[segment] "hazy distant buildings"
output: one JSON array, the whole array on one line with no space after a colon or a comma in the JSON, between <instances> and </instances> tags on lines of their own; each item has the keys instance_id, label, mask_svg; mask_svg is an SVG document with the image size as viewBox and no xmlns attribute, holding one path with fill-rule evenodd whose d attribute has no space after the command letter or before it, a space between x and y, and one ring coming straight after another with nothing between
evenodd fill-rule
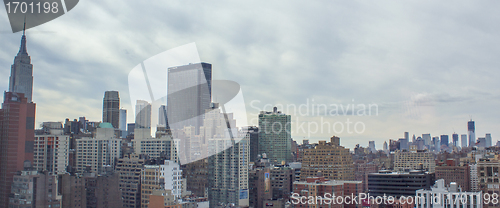
<instances>
[{"instance_id":1,"label":"hazy distant buildings","mask_svg":"<svg viewBox=\"0 0 500 208\"><path fill-rule=\"evenodd\" d=\"M440 145L443 146L443 145L447 147L448 147L449 143L449 136L447 135L441 135L440 138Z\"/></svg>"},{"instance_id":2,"label":"hazy distant buildings","mask_svg":"<svg viewBox=\"0 0 500 208\"><path fill-rule=\"evenodd\" d=\"M383 148L383 150L385 154L389 154L390 151L389 150L388 145L386 141L384 141Z\"/></svg>"},{"instance_id":3,"label":"hazy distant buildings","mask_svg":"<svg viewBox=\"0 0 500 208\"><path fill-rule=\"evenodd\" d=\"M258 122L259 122L259 154L263 154L266 153L268 157L271 162L276 164L280 164L284 161L286 163L292 162L291 143L291 116L284 114L279 111L274 106L273 112L260 111Z\"/></svg>"},{"instance_id":4,"label":"hazy distant buildings","mask_svg":"<svg viewBox=\"0 0 500 208\"><path fill-rule=\"evenodd\" d=\"M475 130L475 122L471 119L468 123L467 125L468 127L469 146L470 147L476 146L475 145L476 141Z\"/></svg>"},{"instance_id":5,"label":"hazy distant buildings","mask_svg":"<svg viewBox=\"0 0 500 208\"><path fill-rule=\"evenodd\" d=\"M203 115L206 109L209 109L211 101L212 89L212 65L208 63L198 63L175 67L168 68L167 106L167 112L170 128L176 130L184 129L184 127L193 126L197 135L199 131L199 127L203 125Z\"/></svg>"},{"instance_id":6,"label":"hazy distant buildings","mask_svg":"<svg viewBox=\"0 0 500 208\"><path fill-rule=\"evenodd\" d=\"M117 129L121 126L119 126L120 118L120 103L119 92L117 91L106 91L103 100L103 115L102 122L104 122L111 123L114 128Z\"/></svg>"},{"instance_id":7,"label":"hazy distant buildings","mask_svg":"<svg viewBox=\"0 0 500 208\"><path fill-rule=\"evenodd\" d=\"M424 145L428 146L432 146L433 144L431 139L431 135L429 134L422 134L422 138L424 141Z\"/></svg>"},{"instance_id":8,"label":"hazy distant buildings","mask_svg":"<svg viewBox=\"0 0 500 208\"><path fill-rule=\"evenodd\" d=\"M486 145L487 147L491 147L492 145L492 141L491 134L487 133L485 136L486 141Z\"/></svg>"}]
</instances>

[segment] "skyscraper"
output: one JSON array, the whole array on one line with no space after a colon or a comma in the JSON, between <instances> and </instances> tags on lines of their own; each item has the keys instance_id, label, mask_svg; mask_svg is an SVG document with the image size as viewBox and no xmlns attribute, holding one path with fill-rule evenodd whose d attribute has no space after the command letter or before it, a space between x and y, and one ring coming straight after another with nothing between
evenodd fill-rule
<instances>
[{"instance_id":1,"label":"skyscraper","mask_svg":"<svg viewBox=\"0 0 500 208\"><path fill-rule=\"evenodd\" d=\"M461 147L463 148L468 146L468 141L467 143L468 139L467 141L467 136L466 134L462 134L461 137Z\"/></svg>"},{"instance_id":2,"label":"skyscraper","mask_svg":"<svg viewBox=\"0 0 500 208\"><path fill-rule=\"evenodd\" d=\"M102 121L105 123L111 123L114 128L117 129L121 126L119 126L120 107L120 103L119 92L117 91L106 91L103 100L103 116Z\"/></svg>"},{"instance_id":3,"label":"skyscraper","mask_svg":"<svg viewBox=\"0 0 500 208\"><path fill-rule=\"evenodd\" d=\"M448 146L449 142L449 136L447 135L441 135L440 138L441 142L439 143L442 145Z\"/></svg>"},{"instance_id":4,"label":"skyscraper","mask_svg":"<svg viewBox=\"0 0 500 208\"><path fill-rule=\"evenodd\" d=\"M199 63L169 68L168 71L167 106L167 112L170 128L175 130L182 129L187 126L191 126L195 127L195 133L199 134L199 127L203 125L203 115L206 109L210 108L212 88L212 65L207 63Z\"/></svg>"},{"instance_id":5,"label":"skyscraper","mask_svg":"<svg viewBox=\"0 0 500 208\"><path fill-rule=\"evenodd\" d=\"M151 104L146 101L142 100L137 100L136 105L135 129L151 129Z\"/></svg>"},{"instance_id":6,"label":"skyscraper","mask_svg":"<svg viewBox=\"0 0 500 208\"><path fill-rule=\"evenodd\" d=\"M476 141L475 132L475 122L471 119L468 123L468 129L469 143L469 147L471 147L475 146Z\"/></svg>"},{"instance_id":7,"label":"skyscraper","mask_svg":"<svg viewBox=\"0 0 500 208\"><path fill-rule=\"evenodd\" d=\"M422 134L422 138L424 141L424 145L427 145L432 146L431 135L429 134Z\"/></svg>"},{"instance_id":8,"label":"skyscraper","mask_svg":"<svg viewBox=\"0 0 500 208\"><path fill-rule=\"evenodd\" d=\"M9 84L9 92L23 93L27 100L27 104L32 102L33 78L33 66L31 63L31 59L27 52L26 39L25 34L23 30L23 34L19 51L14 60L14 62L11 68L11 72Z\"/></svg>"},{"instance_id":9,"label":"skyscraper","mask_svg":"<svg viewBox=\"0 0 500 208\"><path fill-rule=\"evenodd\" d=\"M127 137L127 110L125 109L120 109L119 112L119 125L120 137L123 138Z\"/></svg>"},{"instance_id":10,"label":"skyscraper","mask_svg":"<svg viewBox=\"0 0 500 208\"><path fill-rule=\"evenodd\" d=\"M453 144L456 148L458 146L458 142L459 138L458 134L454 133L452 136Z\"/></svg>"},{"instance_id":11,"label":"skyscraper","mask_svg":"<svg viewBox=\"0 0 500 208\"><path fill-rule=\"evenodd\" d=\"M492 140L491 135L492 134L488 133L485 135L486 141L486 147L488 147L492 146Z\"/></svg>"},{"instance_id":12,"label":"skyscraper","mask_svg":"<svg viewBox=\"0 0 500 208\"><path fill-rule=\"evenodd\" d=\"M169 125L168 124L167 107L165 105L161 105L159 109L159 113L158 118L159 119L158 124L159 126L166 127L166 129L170 129Z\"/></svg>"},{"instance_id":13,"label":"skyscraper","mask_svg":"<svg viewBox=\"0 0 500 208\"><path fill-rule=\"evenodd\" d=\"M376 153L375 141L369 141L369 148L372 153Z\"/></svg>"},{"instance_id":14,"label":"skyscraper","mask_svg":"<svg viewBox=\"0 0 500 208\"><path fill-rule=\"evenodd\" d=\"M34 143L35 110L36 106L32 101L32 86L33 80L32 71L33 67L30 57L27 52L26 45L26 37L24 31L23 32L20 49L14 60L11 70L9 88L9 92L5 92L2 107L0 111L0 201L0 207L8 207L9 195L11 192L11 186L15 172L24 170L25 162L31 165L33 161Z\"/></svg>"},{"instance_id":15,"label":"skyscraper","mask_svg":"<svg viewBox=\"0 0 500 208\"><path fill-rule=\"evenodd\" d=\"M274 106L273 112L267 112L261 111L259 115L258 121L259 125L259 154L263 155L265 152L271 162L277 164L281 164L283 160L287 163L291 162L291 120L291 116L284 114L279 111Z\"/></svg>"}]
</instances>

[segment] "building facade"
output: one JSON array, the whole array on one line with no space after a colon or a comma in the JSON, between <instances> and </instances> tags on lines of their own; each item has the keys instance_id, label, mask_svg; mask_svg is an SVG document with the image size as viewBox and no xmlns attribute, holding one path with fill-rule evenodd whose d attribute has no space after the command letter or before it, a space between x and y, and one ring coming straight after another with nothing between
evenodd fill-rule
<instances>
[{"instance_id":1,"label":"building facade","mask_svg":"<svg viewBox=\"0 0 500 208\"><path fill-rule=\"evenodd\" d=\"M103 100L103 112L102 122L105 122L113 124L112 125L115 129L119 129L120 127L120 103L119 92L117 91L106 91Z\"/></svg>"},{"instance_id":2,"label":"building facade","mask_svg":"<svg viewBox=\"0 0 500 208\"><path fill-rule=\"evenodd\" d=\"M266 153L271 162L275 164L281 164L283 160L286 163L292 162L291 141L291 116L283 114L274 107L273 112L269 112L261 111L258 118L259 128L258 136L259 138L259 148L258 152L262 155L262 154Z\"/></svg>"}]
</instances>

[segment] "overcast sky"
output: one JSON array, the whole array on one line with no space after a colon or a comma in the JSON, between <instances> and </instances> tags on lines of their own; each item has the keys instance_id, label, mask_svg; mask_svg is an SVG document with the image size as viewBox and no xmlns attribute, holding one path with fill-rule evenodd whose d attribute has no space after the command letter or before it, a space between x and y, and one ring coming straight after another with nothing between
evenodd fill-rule
<instances>
[{"instance_id":1,"label":"overcast sky","mask_svg":"<svg viewBox=\"0 0 500 208\"><path fill-rule=\"evenodd\" d=\"M384 140L402 138L405 131L418 135L429 133L433 136L456 133L465 135L470 117L476 122L476 136L492 133L494 144L500 137L500 113L498 109L500 102L500 24L499 1L325 1L146 1L87 1L82 1L71 11L55 20L27 31L28 51L34 66L34 88L33 99L37 104L37 124L46 121L61 121L86 116L89 120L100 121L102 116L102 100L105 90L119 90L123 108L131 110L127 81L128 73L141 62L161 52L190 43L195 42L202 61L213 64L214 79L226 79L238 82L241 86L250 119L267 104L298 105L310 103L343 106L377 104L378 115L373 111L371 116L341 115L318 116L310 111L308 115L292 115L294 139L328 140L334 134L340 136L342 144L351 148L356 144L367 146L369 140L374 140L380 149ZM0 90L7 90L11 64L19 48L21 33L12 34L5 10L0 12L0 70ZM297 125L303 122L306 130L309 122L320 124L322 120L331 124L348 121L362 122L366 128L363 133L323 131L297 133Z\"/></svg>"}]
</instances>

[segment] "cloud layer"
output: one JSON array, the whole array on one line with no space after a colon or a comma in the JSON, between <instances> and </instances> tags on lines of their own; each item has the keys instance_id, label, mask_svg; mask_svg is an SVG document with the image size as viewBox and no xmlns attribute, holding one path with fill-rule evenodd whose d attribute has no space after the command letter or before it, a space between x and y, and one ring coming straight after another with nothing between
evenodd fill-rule
<instances>
[{"instance_id":1,"label":"cloud layer","mask_svg":"<svg viewBox=\"0 0 500 208\"><path fill-rule=\"evenodd\" d=\"M477 136L491 133L495 142L500 135L498 106L500 102L500 61L497 57L500 51L500 15L495 10L500 2L370 1L317 2L294 1L248 1L244 2L222 1L175 1L121 2L105 0L97 2L82 1L66 15L41 26L28 30L28 52L32 58L35 79L33 100L37 103L37 122L56 121L84 116L92 120L101 120L102 98L105 90L119 90L124 108L131 109L128 92L127 75L140 62L166 50L192 42L197 44L201 60L213 64L214 79L228 79L240 83L251 116L259 112L249 106L251 101L259 99L261 109L266 104L304 104L308 98L319 104L376 104L380 107L378 116L340 116L323 118L333 122L349 119L365 123L366 131L362 134L339 133L343 144L352 147L358 143L366 146L369 140L375 140L379 149L384 140L402 138L404 130L416 135L431 133L434 137L441 134L466 133L466 122L471 118L476 121ZM21 33L11 34L6 12L0 12L0 78L0 89L7 90L11 64L19 46ZM313 140L329 138L333 133L292 134L297 141L310 136ZM294 115L304 121L319 122L320 116L301 117Z\"/></svg>"}]
</instances>

